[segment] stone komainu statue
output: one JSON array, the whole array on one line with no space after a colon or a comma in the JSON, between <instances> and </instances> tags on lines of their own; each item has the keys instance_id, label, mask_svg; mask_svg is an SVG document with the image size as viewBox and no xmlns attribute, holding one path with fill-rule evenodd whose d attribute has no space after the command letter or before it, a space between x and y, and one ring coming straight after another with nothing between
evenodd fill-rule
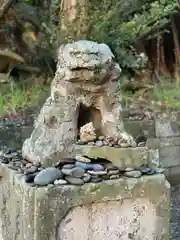
<instances>
[{"instance_id":1,"label":"stone komainu statue","mask_svg":"<svg viewBox=\"0 0 180 240\"><path fill-rule=\"evenodd\" d=\"M29 139L24 142L23 149L23 156L31 161L35 162L39 161L46 166L56 162L62 157L73 156L76 142L79 130L79 121L82 122L82 118L86 118L84 123L91 121L97 126L101 135L122 139L130 145L134 144L133 138L125 132L121 115L121 103L120 94L117 90L117 81L121 72L119 65L115 62L115 58L110 49L107 45L89 41L82 40L76 42L61 46L59 50L57 69L54 79L51 86L51 97L48 98L41 110L35 122L34 129ZM88 116L81 114L82 108L91 109ZM99 113L99 121L97 125L97 117L95 113Z\"/></svg>"}]
</instances>

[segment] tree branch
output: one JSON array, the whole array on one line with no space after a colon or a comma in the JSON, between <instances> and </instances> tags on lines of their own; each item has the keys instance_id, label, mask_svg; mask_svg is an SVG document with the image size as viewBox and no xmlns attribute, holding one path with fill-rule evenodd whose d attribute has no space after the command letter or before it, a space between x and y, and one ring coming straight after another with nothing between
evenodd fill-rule
<instances>
[{"instance_id":1,"label":"tree branch","mask_svg":"<svg viewBox=\"0 0 180 240\"><path fill-rule=\"evenodd\" d=\"M12 0L0 0L0 7L1 5L0 10L0 19L3 17L8 10L11 4L12 4Z\"/></svg>"},{"instance_id":2,"label":"tree branch","mask_svg":"<svg viewBox=\"0 0 180 240\"><path fill-rule=\"evenodd\" d=\"M176 0L177 5L180 10L180 0Z\"/></svg>"}]
</instances>

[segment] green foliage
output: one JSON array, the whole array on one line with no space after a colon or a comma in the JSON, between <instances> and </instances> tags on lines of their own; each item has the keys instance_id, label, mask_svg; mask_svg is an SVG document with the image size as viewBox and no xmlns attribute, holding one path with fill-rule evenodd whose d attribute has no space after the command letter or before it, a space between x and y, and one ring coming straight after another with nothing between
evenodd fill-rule
<instances>
[{"instance_id":1,"label":"green foliage","mask_svg":"<svg viewBox=\"0 0 180 240\"><path fill-rule=\"evenodd\" d=\"M59 0L53 0L51 1L50 10L50 16L49 20L50 19L49 23L50 29L50 34L49 39L50 37L50 42L51 44L55 44L56 48L58 47L59 41L60 25L60 5L61 1Z\"/></svg>"},{"instance_id":2,"label":"green foliage","mask_svg":"<svg viewBox=\"0 0 180 240\"><path fill-rule=\"evenodd\" d=\"M106 43L112 47L116 53L121 66L125 68L135 68L144 67L147 61L141 58L136 52L133 45L138 39L144 36L154 28L160 25L164 24L168 21L168 17L176 10L176 0L167 0L163 3L159 1L139 1L135 0L131 1L120 0L108 1L104 0L100 7L95 4L95 0L92 0L93 4L92 13L93 17L92 21L91 34L91 39Z\"/></svg>"},{"instance_id":3,"label":"green foliage","mask_svg":"<svg viewBox=\"0 0 180 240\"><path fill-rule=\"evenodd\" d=\"M155 112L171 112L172 110L176 111L180 111L180 84L178 83L171 83L171 79L167 78L161 78L159 83L154 85L149 88L149 97L146 99L142 99L144 98L139 99L139 94L138 90L135 94L129 91L125 92L121 91L121 94L123 99L124 109L128 109L130 105L134 104L142 104L147 107L152 109Z\"/></svg>"},{"instance_id":4,"label":"green foliage","mask_svg":"<svg viewBox=\"0 0 180 240\"><path fill-rule=\"evenodd\" d=\"M162 79L160 84L156 85L151 92L150 97L151 102L158 104L158 105L170 110L172 109L176 110L180 110L180 85L177 83L169 83L169 80L165 79L166 80Z\"/></svg>"},{"instance_id":5,"label":"green foliage","mask_svg":"<svg viewBox=\"0 0 180 240\"><path fill-rule=\"evenodd\" d=\"M83 23L80 25L87 25L88 30L88 34L87 38L93 40L100 42L104 42L112 48L122 68L129 68L134 69L146 67L147 59L144 55L143 57L135 51L134 43L145 36L155 28L159 28L168 22L170 17L173 12L177 11L176 0L140 0L142 1L136 0L87 0L87 7L89 11L88 23ZM50 4L46 9L39 7L42 25L44 32L49 40L49 45L53 50L57 49L61 41L59 34L60 32L60 10L60 0L52 0ZM22 0L30 4L35 1L29 0ZM74 31L74 24L73 29L69 28L69 34ZM75 33L79 34L78 30L80 31L79 26ZM147 36L151 38L151 34ZM79 22L76 18L75 21ZM78 17L80 18L80 13ZM68 35L68 30L66 34ZM74 36L74 41L76 37Z\"/></svg>"},{"instance_id":6,"label":"green foliage","mask_svg":"<svg viewBox=\"0 0 180 240\"><path fill-rule=\"evenodd\" d=\"M36 107L40 100L44 98L46 94L47 90L44 88L37 85L35 86L31 86L28 88L24 86L23 88L21 87L11 85L6 88L1 88L0 99L0 116L3 116L4 114L15 113L21 109L23 109L31 107ZM27 88L29 92L27 95Z\"/></svg>"},{"instance_id":7,"label":"green foliage","mask_svg":"<svg viewBox=\"0 0 180 240\"><path fill-rule=\"evenodd\" d=\"M0 92L0 116L3 115L4 110L3 97Z\"/></svg>"}]
</instances>

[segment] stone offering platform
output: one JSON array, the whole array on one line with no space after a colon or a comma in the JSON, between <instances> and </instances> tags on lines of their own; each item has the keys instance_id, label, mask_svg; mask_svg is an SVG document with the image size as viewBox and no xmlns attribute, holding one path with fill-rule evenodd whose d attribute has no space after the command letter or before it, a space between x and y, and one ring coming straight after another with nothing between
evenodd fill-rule
<instances>
[{"instance_id":1,"label":"stone offering platform","mask_svg":"<svg viewBox=\"0 0 180 240\"><path fill-rule=\"evenodd\" d=\"M99 240L134 239L144 239L153 240L157 239L166 240L170 239L169 233L170 227L170 187L163 174L157 174L149 176L143 176L139 178L122 178L114 180L110 180L99 183L87 183L81 186L66 185L62 186L50 185L46 187L32 187L25 182L24 175L20 174L1 163L0 166L0 189L1 193L0 198L0 239L5 240L13 239L24 240L87 240L85 239Z\"/></svg>"},{"instance_id":2,"label":"stone offering platform","mask_svg":"<svg viewBox=\"0 0 180 240\"><path fill-rule=\"evenodd\" d=\"M105 159L108 160L120 168L125 168L129 167L134 168L142 166L147 164L151 165L150 162L152 162L151 156L149 156L149 152L147 147L129 148L118 148L106 146L99 147L95 146L85 145L80 146L75 144L74 149L74 154L84 155L94 159L99 158Z\"/></svg>"}]
</instances>

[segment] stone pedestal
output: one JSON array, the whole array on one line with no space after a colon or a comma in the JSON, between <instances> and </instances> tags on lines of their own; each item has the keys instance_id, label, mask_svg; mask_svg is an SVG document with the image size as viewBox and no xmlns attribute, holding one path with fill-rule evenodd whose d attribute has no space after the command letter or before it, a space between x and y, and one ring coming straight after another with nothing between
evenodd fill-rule
<instances>
[{"instance_id":1,"label":"stone pedestal","mask_svg":"<svg viewBox=\"0 0 180 240\"><path fill-rule=\"evenodd\" d=\"M33 187L25 183L23 176L1 164L0 167L0 174L1 178L0 183L0 212L0 239L5 240L67 240L105 240L128 239L169 240L170 220L170 187L164 176L159 174L151 176L144 176L138 179L126 178L121 178L117 180L109 180L98 184L92 183L88 183L82 186L74 186L70 185L60 186L49 185L41 188Z\"/></svg>"},{"instance_id":2,"label":"stone pedestal","mask_svg":"<svg viewBox=\"0 0 180 240\"><path fill-rule=\"evenodd\" d=\"M150 158L149 156L149 152L147 147L129 148L117 148L105 146L101 147L85 145L82 146L74 145L74 154L77 154L87 156L90 158L97 159L97 158L106 159L106 160L111 162L116 166L120 168L137 168L141 166L146 164L151 165L152 162L156 160L155 159L154 157Z\"/></svg>"}]
</instances>

